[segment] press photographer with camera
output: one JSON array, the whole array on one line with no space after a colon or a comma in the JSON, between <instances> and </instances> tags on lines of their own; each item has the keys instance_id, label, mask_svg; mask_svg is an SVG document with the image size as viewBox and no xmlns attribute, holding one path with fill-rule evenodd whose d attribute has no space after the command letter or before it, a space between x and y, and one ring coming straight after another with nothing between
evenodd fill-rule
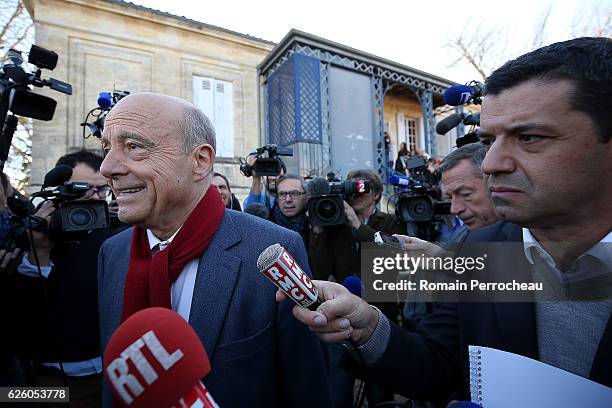
<instances>
[{"instance_id":1,"label":"press photographer with camera","mask_svg":"<svg viewBox=\"0 0 612 408\"><path fill-rule=\"evenodd\" d=\"M269 209L273 208L276 200L277 186L277 178L287 172L286 165L278 155L292 155L292 151L282 151L275 145L265 145L251 153L241 164L240 169L243 175L247 177L252 177L252 184L247 197L242 204L245 209L252 203L259 203L263 204ZM262 180L265 176L264 187L262 190ZM263 156L267 153L267 157Z\"/></svg>"},{"instance_id":2,"label":"press photographer with camera","mask_svg":"<svg viewBox=\"0 0 612 408\"><path fill-rule=\"evenodd\" d=\"M23 324L19 331L20 356L31 364L28 368L31 385L42 386L70 386L72 404L85 404L92 407L100 406L101 366L97 297L97 255L103 241L127 227L117 224L102 228L68 233L55 230L32 231L33 244L21 262L17 281L19 321ZM68 182L88 183L89 189L72 203L97 203L110 197L111 192L106 180L100 173L101 157L84 149L61 157L56 164L72 167L72 174ZM34 214L46 220L47 225L53 224L52 218L59 213L51 201L45 201ZM74 207L71 220L79 222L84 215L83 209ZM72 204L69 200L63 204Z\"/></svg>"},{"instance_id":3,"label":"press photographer with camera","mask_svg":"<svg viewBox=\"0 0 612 408\"><path fill-rule=\"evenodd\" d=\"M314 220L310 234L309 253L313 274L316 278L341 283L350 276L361 276L361 242L373 242L375 233L381 231L390 234L406 234L406 225L394 216L384 213L377 207L382 197L383 188L381 179L372 169L350 171L343 185L343 190L354 190L349 194L343 194L344 200L329 194L316 195L318 181L314 180L309 182L309 190L313 192L309 199L309 217ZM343 367L343 362L348 356L343 348L331 344L328 348L330 359L329 375L336 407L351 407L353 403L353 388L354 376L346 372ZM392 399L392 395L385 395L385 391L372 384L366 389L369 405ZM397 321L401 310L396 303L386 303L378 305L391 321ZM320 221L334 220L343 219L345 223L327 226L320 226ZM358 194L360 187L364 192Z\"/></svg>"}]
</instances>

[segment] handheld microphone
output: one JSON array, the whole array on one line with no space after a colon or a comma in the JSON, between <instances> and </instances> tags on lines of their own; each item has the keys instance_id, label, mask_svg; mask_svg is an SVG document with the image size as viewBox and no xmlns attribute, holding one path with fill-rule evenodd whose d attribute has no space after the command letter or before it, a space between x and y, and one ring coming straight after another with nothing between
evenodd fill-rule
<instances>
[{"instance_id":1,"label":"handheld microphone","mask_svg":"<svg viewBox=\"0 0 612 408\"><path fill-rule=\"evenodd\" d=\"M476 81L472 81L467 85L455 85L446 89L443 94L443 99L446 104L453 106L459 106L468 103L473 100L475 103L479 103L484 93L484 84Z\"/></svg>"},{"instance_id":2,"label":"handheld microphone","mask_svg":"<svg viewBox=\"0 0 612 408\"><path fill-rule=\"evenodd\" d=\"M53 186L53 187L62 185L71 178L73 171L71 167L67 165L59 165L52 169L45 175L43 184L42 188Z\"/></svg>"},{"instance_id":3,"label":"handheld microphone","mask_svg":"<svg viewBox=\"0 0 612 408\"><path fill-rule=\"evenodd\" d=\"M315 311L323 301L319 294L318 290L307 275L300 267L291 255L279 244L273 244L264 250L257 259L257 267L265 276L298 305L309 309Z\"/></svg>"},{"instance_id":4,"label":"handheld microphone","mask_svg":"<svg viewBox=\"0 0 612 408\"><path fill-rule=\"evenodd\" d=\"M411 185L410 178L406 176L396 175L391 175L388 179L389 183L395 186L406 187Z\"/></svg>"},{"instance_id":5,"label":"handheld microphone","mask_svg":"<svg viewBox=\"0 0 612 408\"><path fill-rule=\"evenodd\" d=\"M362 283L359 277L357 276L351 275L344 279L342 283L342 285L346 287L352 294L356 296L361 297L362 293Z\"/></svg>"},{"instance_id":6,"label":"handheld microphone","mask_svg":"<svg viewBox=\"0 0 612 408\"><path fill-rule=\"evenodd\" d=\"M156 307L142 310L129 317L113 334L106 347L103 360L104 372L112 388L115 399L121 406L138 408L153 407L188 407L219 408L206 388L200 380L211 371L210 363L206 352L196 333L179 315L168 309Z\"/></svg>"}]
</instances>

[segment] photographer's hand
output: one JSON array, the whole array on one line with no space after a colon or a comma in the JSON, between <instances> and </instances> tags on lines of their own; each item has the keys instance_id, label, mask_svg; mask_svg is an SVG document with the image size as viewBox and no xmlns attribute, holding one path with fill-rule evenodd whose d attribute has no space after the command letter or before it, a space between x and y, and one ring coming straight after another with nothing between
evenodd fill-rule
<instances>
[{"instance_id":1,"label":"photographer's hand","mask_svg":"<svg viewBox=\"0 0 612 408\"><path fill-rule=\"evenodd\" d=\"M336 283L317 280L313 281L324 301L315 312L296 305L293 309L294 316L305 325L323 341L329 343L337 343L346 342L350 337L357 346L365 344L372 335L378 324L378 312L362 299L352 294L343 286ZM287 299L286 295L279 290L276 294L276 300L281 301Z\"/></svg>"},{"instance_id":2,"label":"photographer's hand","mask_svg":"<svg viewBox=\"0 0 612 408\"><path fill-rule=\"evenodd\" d=\"M344 205L344 209L346 217L346 225L354 229L359 229L362 223L352 207L345 201L343 201Z\"/></svg>"},{"instance_id":3,"label":"photographer's hand","mask_svg":"<svg viewBox=\"0 0 612 408\"><path fill-rule=\"evenodd\" d=\"M257 160L258 156L257 154L250 154L246 160L248 165L251 169L252 181L251 192L255 195L260 195L262 190L261 187L261 176L258 176L255 171L254 168L255 161Z\"/></svg>"},{"instance_id":4,"label":"photographer's hand","mask_svg":"<svg viewBox=\"0 0 612 408\"><path fill-rule=\"evenodd\" d=\"M37 258L39 266L48 266L50 263L50 253L54 244L50 237L45 233L37 231L32 231L32 241L28 258L32 264L36 264ZM50 221L50 215L55 211L55 207L51 201L46 201L39 208L34 215L38 216L44 219L48 222ZM36 254L34 257L34 250Z\"/></svg>"},{"instance_id":5,"label":"photographer's hand","mask_svg":"<svg viewBox=\"0 0 612 408\"><path fill-rule=\"evenodd\" d=\"M0 249L0 275L5 274L11 274L15 272L19 263L21 259L22 251L20 248L15 248L8 251L4 249Z\"/></svg>"}]
</instances>

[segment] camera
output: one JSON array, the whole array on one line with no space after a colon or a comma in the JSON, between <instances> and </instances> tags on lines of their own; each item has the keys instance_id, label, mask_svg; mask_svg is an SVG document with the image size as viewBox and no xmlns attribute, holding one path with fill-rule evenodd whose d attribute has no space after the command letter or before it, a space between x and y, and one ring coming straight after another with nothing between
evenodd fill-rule
<instances>
[{"instance_id":1,"label":"camera","mask_svg":"<svg viewBox=\"0 0 612 408\"><path fill-rule=\"evenodd\" d=\"M31 92L30 85L42 88L46 86L54 90L70 95L72 94L72 88L70 84L52 78L46 79L41 79L41 69L54 70L59 56L54 52L32 44L27 61L37 67L36 72L32 74L25 71L23 67L23 58L21 52L10 48L7 54L7 60L0 68L0 170L1 172L8 157L12 139L18 123L18 116L47 121L51 120L54 114L57 103L54 99Z\"/></svg>"},{"instance_id":2,"label":"camera","mask_svg":"<svg viewBox=\"0 0 612 408\"><path fill-rule=\"evenodd\" d=\"M395 214L409 226L408 235L415 236L428 241L435 241L439 232L440 215L450 214L451 202L440 200L440 192L437 186L433 185L427 176L425 159L421 157L411 157L406 163L411 177L397 176L390 176L389 183L398 186L402 189L395 205Z\"/></svg>"},{"instance_id":3,"label":"camera","mask_svg":"<svg viewBox=\"0 0 612 408\"><path fill-rule=\"evenodd\" d=\"M278 156L293 156L293 149L289 148L282 148L274 144L268 144L255 150L252 154L257 154L258 156L252 168L248 164L245 159L240 159L240 172L246 177L251 177L254 171L257 176L278 176L283 168L283 164L281 160ZM265 154L267 151L267 157L258 157Z\"/></svg>"},{"instance_id":4,"label":"camera","mask_svg":"<svg viewBox=\"0 0 612 408\"><path fill-rule=\"evenodd\" d=\"M362 194L370 192L370 182L364 179L339 181L332 173L327 179L320 177L313 178L307 185L307 190L309 197L307 206L308 210L310 224L314 226L330 226L343 224L345 222L344 203L346 197L353 194Z\"/></svg>"},{"instance_id":5,"label":"camera","mask_svg":"<svg viewBox=\"0 0 612 408\"><path fill-rule=\"evenodd\" d=\"M68 182L72 174L72 169L64 164L56 167L47 173L41 191L33 194L32 197L41 197L52 201L56 209L45 229L51 234L64 233L70 233L105 228L110 226L110 217L106 200L77 200L87 194L91 187L89 183L77 182ZM57 187L51 190L44 190L45 187Z\"/></svg>"}]
</instances>

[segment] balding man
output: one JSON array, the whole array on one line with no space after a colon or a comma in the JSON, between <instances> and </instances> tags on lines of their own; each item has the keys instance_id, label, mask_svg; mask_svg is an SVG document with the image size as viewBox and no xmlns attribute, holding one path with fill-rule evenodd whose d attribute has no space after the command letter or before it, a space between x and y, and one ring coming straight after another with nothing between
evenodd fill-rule
<instances>
[{"instance_id":1,"label":"balding man","mask_svg":"<svg viewBox=\"0 0 612 408\"><path fill-rule=\"evenodd\" d=\"M199 336L211 360L213 370L204 381L221 407L294 407L331 406L320 347L315 337L291 317L291 304L277 305L274 300L275 289L256 268L257 257L269 245L280 242L305 269L308 265L305 249L298 234L254 217L225 209L218 191L212 183L215 154L215 132L208 118L190 103L173 97L150 93L139 93L123 98L106 117L103 139L105 158L100 172L108 178L117 198L119 219L136 227L107 241L101 249L99 257L99 293L102 349L116 328L132 314L144 308L156 306L170 308L187 320ZM105 392L104 406L111 406L110 393Z\"/></svg>"}]
</instances>

